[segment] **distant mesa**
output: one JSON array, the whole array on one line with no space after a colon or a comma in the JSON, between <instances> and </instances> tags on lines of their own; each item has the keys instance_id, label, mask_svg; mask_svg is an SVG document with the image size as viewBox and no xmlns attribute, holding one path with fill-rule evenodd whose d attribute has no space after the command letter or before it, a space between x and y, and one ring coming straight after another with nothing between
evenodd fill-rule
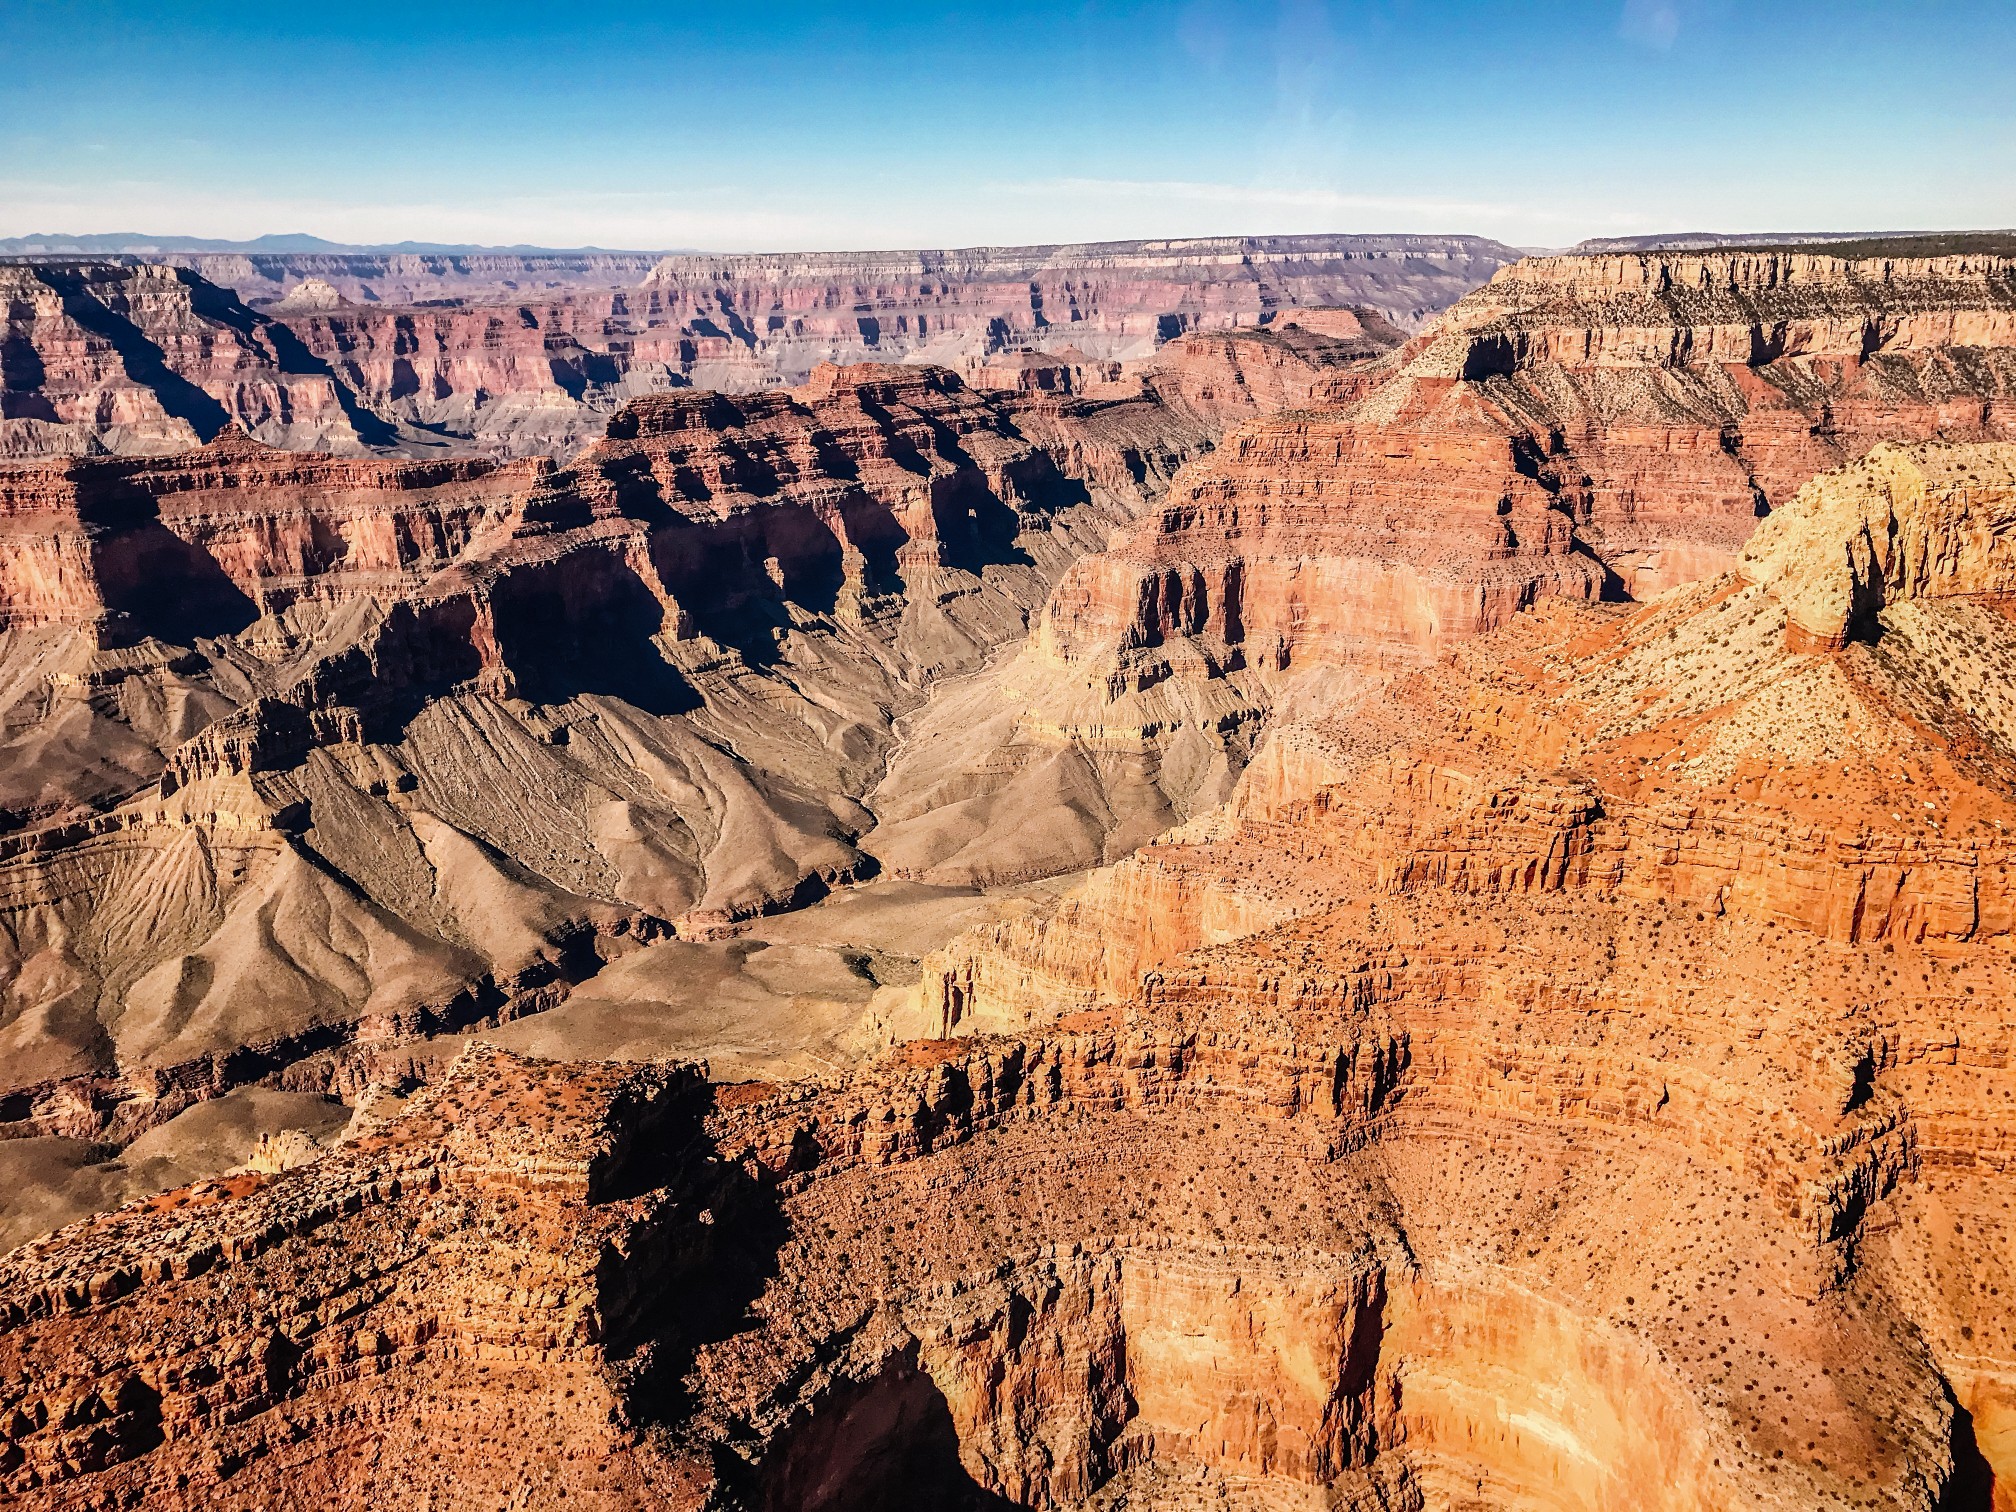
<instances>
[{"instance_id":1,"label":"distant mesa","mask_svg":"<svg viewBox=\"0 0 2016 1512\"><path fill-rule=\"evenodd\" d=\"M1411 331L1516 258L1514 249L1474 236L1307 236L1191 239L893 252L682 255L613 252L209 250L0 263L9 361L0 381L0 457L165 452L205 439L225 417L268 444L348 453L570 455L599 436L610 415L638 396L681 388L746 391L803 384L821 363L926 362L956 369L976 385L1042 393L1119 395L1139 386L1125 367L1194 332L1266 328L1307 307L1365 309L1373 321ZM194 406L216 414L190 431L171 423ZM1060 362L1019 357L1022 352L1070 353Z\"/></svg>"},{"instance_id":2,"label":"distant mesa","mask_svg":"<svg viewBox=\"0 0 2016 1512\"><path fill-rule=\"evenodd\" d=\"M333 285L320 277L308 277L268 308L275 313L286 313L333 310L348 306L351 302Z\"/></svg>"},{"instance_id":3,"label":"distant mesa","mask_svg":"<svg viewBox=\"0 0 2016 1512\"><path fill-rule=\"evenodd\" d=\"M1992 231L1798 232L1729 233L1685 232L1582 240L1569 250L1574 254L1593 255L1611 253L1723 249L1772 250L1809 249L1843 257L1897 256L1924 257L1969 253L2016 255L2016 230Z\"/></svg>"}]
</instances>

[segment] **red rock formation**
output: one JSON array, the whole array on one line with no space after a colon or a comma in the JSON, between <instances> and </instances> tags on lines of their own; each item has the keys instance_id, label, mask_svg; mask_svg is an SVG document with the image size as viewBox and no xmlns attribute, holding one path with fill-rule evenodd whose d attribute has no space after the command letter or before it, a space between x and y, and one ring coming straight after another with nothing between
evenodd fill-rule
<instances>
[{"instance_id":1,"label":"red rock formation","mask_svg":"<svg viewBox=\"0 0 2016 1512\"><path fill-rule=\"evenodd\" d=\"M674 386L749 390L805 381L820 362L892 360L959 363L1056 339L1103 362L1144 355L1189 330L1260 326L1298 305L1366 301L1411 326L1510 260L1510 250L1477 238L1304 237L1137 243L942 252L649 259L621 256L176 256L177 268L88 265L16 268L8 301L8 368L0 382L0 455L109 451L164 452L210 438L228 419L276 446L529 454L577 451L628 398ZM172 291L99 300L88 288Z\"/></svg>"},{"instance_id":2,"label":"red rock formation","mask_svg":"<svg viewBox=\"0 0 2016 1512\"><path fill-rule=\"evenodd\" d=\"M535 1006L636 931L717 929L874 866L931 880L1008 882L1107 862L1226 797L1268 719L1353 695L1546 596L1595 597L1620 516L1565 500L1532 435L1506 432L1508 393L1557 369L1431 382L1422 369L1450 351L1568 350L1569 336L1666 318L1668 345L1730 347L1723 317L1765 311L1762 294L1657 295L1649 315L1577 295L1556 308L1560 270L1502 287L1392 365L1387 383L1345 409L1254 422L1205 463L1115 551L1096 551L1210 429L1217 360L1236 356L1243 402L1342 355L1348 384L1363 385L1362 316L1325 339L1283 333L1183 344L1162 367L1168 391L1123 403L982 399L923 368L885 368L746 399L674 394L637 402L574 467L290 458L229 438L190 458L15 470L1 486L15 545L0 579L12 644L5 807L23 890L9 1018L36 1127L91 1130L173 1112L97 1085L107 1017L146 1028L143 1063L200 1092L231 1081L221 1057L250 1044L283 1061L342 1026L458 1023ZM1891 277L1820 260L1799 308L1895 309L1901 341L1996 332L2002 274ZM255 918L279 897L308 933L358 907L370 944L294 959L273 991ZM119 868L178 845L193 851L168 930L92 933L148 891ZM1984 395L2002 358L1940 347L1925 370L1974 373ZM491 878L511 908L434 887L442 868ZM220 872L204 847L222 824L238 858ZM1745 369L1795 387L1789 355ZM989 663L1035 617L1030 644Z\"/></svg>"},{"instance_id":3,"label":"red rock formation","mask_svg":"<svg viewBox=\"0 0 2016 1512\"><path fill-rule=\"evenodd\" d=\"M1169 239L1020 247L880 252L658 255L621 253L477 254L174 253L164 256L264 309L313 278L353 303L404 308L545 303L588 292L633 288L646 277L711 321L740 320L760 330L773 312L822 322L850 312L845 301L866 301L869 314L889 314L890 340L925 316L924 336L965 322L962 312L971 306L1023 333L1081 323L1086 330L1117 335L1123 317L1145 332L1163 315L1181 327L1258 324L1270 311L1299 305L1372 303L1410 327L1467 291L1517 255L1505 245L1474 236L1315 236ZM864 338L859 328L836 322L829 331L851 342ZM806 324L791 337L827 335Z\"/></svg>"},{"instance_id":4,"label":"red rock formation","mask_svg":"<svg viewBox=\"0 0 2016 1512\"><path fill-rule=\"evenodd\" d=\"M1056 352L1028 349L964 358L959 370L974 387L1015 392L1113 398L1148 393L1170 408L1220 425L1303 406L1320 390L1329 400L1379 357L1403 344L1406 335L1370 308L1348 308L1281 311L1275 324L1178 337L1149 358L1131 362L1094 359L1072 346Z\"/></svg>"},{"instance_id":5,"label":"red rock formation","mask_svg":"<svg viewBox=\"0 0 2016 1512\"><path fill-rule=\"evenodd\" d=\"M1884 441L2008 438L2016 340L2016 261L1994 256L1844 259L1813 253L1704 252L1531 259L1506 271L1451 312L1371 406L1387 427L1431 431L1488 427L1517 439L1526 469L1549 485L1594 548L1636 594L1724 571L1760 513L1788 499L1805 480Z\"/></svg>"},{"instance_id":6,"label":"red rock formation","mask_svg":"<svg viewBox=\"0 0 2016 1512\"><path fill-rule=\"evenodd\" d=\"M718 1178L668 1159L692 1138L699 1079L689 1070L564 1070L477 1052L386 1130L366 1134L315 1166L270 1178L250 1174L171 1193L8 1257L0 1339L0 1482L17 1505L138 1505L189 1496L224 1506L353 1504L416 1495L465 1505L479 1496L631 1506L679 1501L683 1487L628 1424L605 1364L659 1304L640 1284L705 1262ZM659 1185L666 1166L682 1179L676 1192Z\"/></svg>"},{"instance_id":7,"label":"red rock formation","mask_svg":"<svg viewBox=\"0 0 2016 1512\"><path fill-rule=\"evenodd\" d=\"M0 842L7 1130L121 1136L250 1076L337 1086L328 1048L490 1021L545 1004L603 954L668 925L710 930L866 863L996 878L1104 859L1200 814L1052 906L1031 903L928 963L909 1042L882 1067L706 1093L695 1070L552 1069L480 1053L345 1152L93 1219L0 1261L0 1487L26 1505L326 1504L468 1488L536 1503L848 1509L892 1505L1652 1508L1989 1507L2016 1471L2016 1351L2005 1290L2016 892L2016 446L1921 442L1811 480L1743 544L1731 466L1768 496L1833 436L1815 421L1993 432L2003 379L2004 341L2000 268L1776 264L1664 258L1651 286L1563 294L1550 266L1478 303L1338 407L1252 422L1097 554L1196 436L1174 399L987 398L928 368L823 370L795 393L640 399L572 466L286 457L227 433L200 454L20 468L4 476L8 823ZM1605 569L1651 583L1647 544L1730 568L1640 605L1596 601ZM1697 412L1656 396L1749 393L1710 458ZM1833 365L1860 308L1865 340L1934 343ZM1601 427L1524 430L1542 399ZM1791 344L1729 365L1736 330Z\"/></svg>"},{"instance_id":8,"label":"red rock formation","mask_svg":"<svg viewBox=\"0 0 2016 1512\"><path fill-rule=\"evenodd\" d=\"M0 1476L24 1505L375 1499L395 1485L520 1485L528 1502L822 1510L890 1506L1656 1509L1988 1506L2012 1471L2016 1337L2004 1288L2010 1231L2011 941L2016 939L2015 446L1894 447L1812 484L1760 533L1737 571L1639 607L1548 600L1362 703L1276 737L1227 810L1102 875L1048 918L978 935L926 976L936 1031L873 1067L802 1084L701 1089L689 1071L546 1067L478 1051L402 1115L315 1164L88 1219L0 1263ZM1830 642L1812 616L1875 581L1882 595Z\"/></svg>"},{"instance_id":9,"label":"red rock formation","mask_svg":"<svg viewBox=\"0 0 2016 1512\"><path fill-rule=\"evenodd\" d=\"M1163 402L1187 412L1211 416L1225 423L1302 408L1320 394L1330 400L1365 373L1369 362L1404 344L1405 334L1369 308L1303 309L1280 313L1275 323L1262 329L1190 335L1171 343L1146 365L1146 384Z\"/></svg>"},{"instance_id":10,"label":"red rock formation","mask_svg":"<svg viewBox=\"0 0 2016 1512\"><path fill-rule=\"evenodd\" d=\"M1152 353L1162 342L1194 330L1260 326L1298 305L1363 300L1412 325L1500 264L1496 245L1458 238L1289 238L916 253L665 259L633 289L465 307L400 309L361 306L303 314L294 321L307 345L383 412L480 438L511 452L565 445L593 431L598 411L638 390L685 382L735 391L800 380L820 361L927 360L956 363L977 386L1115 396L1110 379L1088 386L1086 368ZM996 354L1050 342L1068 344L1073 355L1066 367L999 364ZM1221 413L1253 413L1252 406L1233 403Z\"/></svg>"},{"instance_id":11,"label":"red rock formation","mask_svg":"<svg viewBox=\"0 0 2016 1512\"><path fill-rule=\"evenodd\" d=\"M224 292L181 270L149 265L0 266L0 336L8 355L0 374L0 457L103 451L164 452L208 441L229 422L258 430L276 444L353 450L387 428L367 424L361 438L347 392L284 329L246 309Z\"/></svg>"},{"instance_id":12,"label":"red rock formation","mask_svg":"<svg viewBox=\"0 0 2016 1512\"><path fill-rule=\"evenodd\" d=\"M1757 537L1737 573L1643 608L1537 611L1353 711L1278 735L1226 814L1146 849L1061 905L968 939L927 975L927 1022L961 1029L1118 1012L1159 1046L1142 1063L1189 1068L1226 1055L1227 1096L1261 1099L1283 1117L1348 1105L1371 1113L1385 1200L1399 1201L1421 1278L1488 1275L1600 1312L1637 1339L1667 1401L1665 1426L1750 1483L1742 1492L1687 1483L1631 1491L1633 1505L1929 1505L1945 1481L1963 1506L1988 1476L2005 1476L2016 1345L1986 1255L2006 1245L2007 1143L1984 1118L2010 1091L2006 954L2016 921L2016 750L2001 672L2013 659L2005 527L2016 514L2016 448L1892 448L1815 483ZM1620 1481L1577 1487L1579 1463L1628 1474L1625 1444L1590 1453L1588 1397L1564 1420L1513 1403L1486 1360L1400 1367L1425 1378L1412 1430L1462 1483L1495 1486L1494 1504L1615 1505ZM1490 1343L1443 1315L1430 1337L1389 1324L1393 1347L1502 1348L1508 1332L1584 1325L1502 1320ZM1545 1463L1480 1430L1476 1406L1495 1397L1498 1423L1524 1414ZM1871 568L1857 543L1894 536L1900 547ZM1528 1164L1538 1141L1561 1163L1544 1179ZM1874 1328L1861 1346L1832 1330Z\"/></svg>"},{"instance_id":13,"label":"red rock formation","mask_svg":"<svg viewBox=\"0 0 2016 1512\"><path fill-rule=\"evenodd\" d=\"M470 304L506 304L515 300L550 300L633 285L663 259L656 253L560 252L540 254L482 253L161 253L160 261L191 269L210 282L232 289L249 304L265 309L292 296L304 283L319 282L348 302L406 308Z\"/></svg>"},{"instance_id":14,"label":"red rock formation","mask_svg":"<svg viewBox=\"0 0 2016 1512\"><path fill-rule=\"evenodd\" d=\"M1537 597L1637 597L1729 568L1760 516L1816 473L1883 440L2009 436L2016 381L2016 261L1992 256L1856 261L1809 254L1686 253L1528 260L1504 271L1385 363L1354 364L1301 407L1238 426L1112 551L1080 561L1059 584L1025 653L985 685L947 695L943 736L915 741L885 786L879 851L899 871L936 881L1006 880L1105 861L1222 799L1269 715L1319 706L1491 628ZM971 816L1066 805L1076 822L1023 833L994 830L983 845L946 823L953 794ZM1180 365L1166 379L1175 403L1188 391Z\"/></svg>"},{"instance_id":15,"label":"red rock formation","mask_svg":"<svg viewBox=\"0 0 2016 1512\"><path fill-rule=\"evenodd\" d=\"M1026 956L1032 970L1029 1002L1054 1003L1067 980L1080 982L1082 1008L1111 998L1164 958L1322 907L1373 871L1381 888L1427 881L1472 892L1586 887L1746 913L1844 942L1994 938L2010 927L1999 823L2005 715L1991 685L2004 653L1995 608L2012 592L2004 530L2016 456L2007 446L1881 447L1862 462L1816 480L1751 542L1737 572L1640 609L1522 615L1496 637L1341 713L1284 728L1245 776L1231 808L1144 850L1066 906L1082 921L1039 935L1012 924L973 960ZM984 1000L1014 1022L1023 989L959 982L962 998L935 998L941 1029ZM1294 849L1223 845L1240 827L1293 839ZM1896 785L1935 771L1944 797L1906 798ZM1223 865L1204 886L1191 862L1222 851ZM1862 555L1873 533L1889 540L1880 564ZM1340 838L1310 848L1310 825Z\"/></svg>"},{"instance_id":16,"label":"red rock formation","mask_svg":"<svg viewBox=\"0 0 2016 1512\"><path fill-rule=\"evenodd\" d=\"M1023 629L1057 575L1163 482L1202 435L1155 402L1008 406L969 391L940 369L824 369L803 389L732 398L687 392L636 401L576 463L361 459L275 452L228 430L204 450L167 457L75 460L0 470L0 655L8 761L0 788L1 1042L8 1046L5 1125L83 1137L126 1137L228 1087L354 1040L380 1043L544 1008L607 955L675 929L704 936L871 870L859 797L881 773L899 720L938 678L968 671Z\"/></svg>"}]
</instances>

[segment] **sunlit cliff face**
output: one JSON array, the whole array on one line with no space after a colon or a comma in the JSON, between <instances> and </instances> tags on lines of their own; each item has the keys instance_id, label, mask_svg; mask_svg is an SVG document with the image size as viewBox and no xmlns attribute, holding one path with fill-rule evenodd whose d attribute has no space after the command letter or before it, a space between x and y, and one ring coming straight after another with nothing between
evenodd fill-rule
<instances>
[{"instance_id":1,"label":"sunlit cliff face","mask_svg":"<svg viewBox=\"0 0 2016 1512\"><path fill-rule=\"evenodd\" d=\"M960 866L1012 876L1065 822L1009 824L1002 794L1049 792L1070 830L1082 866L1126 830L1102 803L1130 769L1185 823L1049 899L1028 896L925 959L915 990L878 997L862 1062L800 1080L710 1085L698 1067L575 1066L476 1047L391 1117L365 1110L342 1148L67 1228L0 1261L0 1477L28 1504L366 1502L428 1493L526 1503L841 1511L904 1505L1005 1508L1997 1508L2015 1475L2016 1345L2005 1295L2012 939L2016 939L2016 455L2006 443L1883 445L1790 490L1756 459L1847 445L1800 409L1800 374L1851 398L1903 391L1882 351L1852 360L1830 347L1841 319L1879 298L1838 268L1781 268L1785 346L1735 362L1654 362L1642 336L1655 315L1725 357L1725 308L1765 299L1751 289L1630 285L1620 261L1561 311L1548 266L1453 319L1454 373L1419 368L1441 336L1392 358L1387 380L1330 415L1272 417L1236 431L1105 551L1072 560L1076 498L1043 516L1047 449L956 389L900 374L829 375L827 391L768 400L828 415L836 451L803 448L801 428L721 424L688 398L631 410L594 454L606 492L540 472L490 554L475 524L430 601L464 604L485 729L531 771L605 760L619 735L657 759L632 695L570 693L572 717L525 691L578 661L525 627L558 624L582 646L641 639L717 703L833 695L801 668L848 655L899 681L903 659L958 669L955 693L901 730L912 745L857 786L983 833L912 827L912 875ZM297 718L249 704L210 740L178 745L157 821L258 843L216 796L324 782L329 764L380 743L343 724L333 671L306 679ZM1615 543L1686 543L1702 575L1644 603L1616 602ZM214 534L225 561L286 561L307 577L348 559L327 540L293 549L252 532ZM159 1023L184 1029L207 979L187 948L149 970ZM1546 392L1593 426L1581 451L1510 422ZM1909 358L1985 375L1966 426L2001 425L1999 359ZM874 827L836 833L777 801L771 812L882 861ZM1001 710L1021 722L963 767L958 740ZM615 584L643 584L664 628L639 638ZM682 485L690 520L640 510L634 489ZM875 570L895 570L912 596L878 619ZM411 821L424 855L446 877L453 838ZM1436 456L1459 459L1442 513L1428 514ZM371 627L381 664L418 629ZM1735 404L1721 419L1680 404L1711 390ZM982 505L1011 506L1019 528L989 535ZM1882 421L1938 427L1945 400ZM1562 361L1566 330L1592 335L1587 363Z\"/></svg>"}]
</instances>

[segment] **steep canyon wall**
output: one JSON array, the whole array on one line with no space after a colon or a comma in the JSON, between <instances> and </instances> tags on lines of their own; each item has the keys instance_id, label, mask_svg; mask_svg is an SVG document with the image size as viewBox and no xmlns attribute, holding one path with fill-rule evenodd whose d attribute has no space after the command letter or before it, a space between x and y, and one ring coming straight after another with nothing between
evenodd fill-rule
<instances>
[{"instance_id":1,"label":"steep canyon wall","mask_svg":"<svg viewBox=\"0 0 2016 1512\"><path fill-rule=\"evenodd\" d=\"M279 447L521 455L578 450L628 398L677 387L743 391L803 383L821 362L923 362L960 368L973 382L1018 389L1020 377L996 375L989 359L1037 347L1119 368L1190 332L1265 328L1303 306L1364 306L1410 328L1459 298L1517 254L1481 237L1332 237L1210 239L893 253L697 256L179 255L159 263L0 263L6 358L0 369L0 456L173 450L207 440L228 420Z\"/></svg>"}]
</instances>

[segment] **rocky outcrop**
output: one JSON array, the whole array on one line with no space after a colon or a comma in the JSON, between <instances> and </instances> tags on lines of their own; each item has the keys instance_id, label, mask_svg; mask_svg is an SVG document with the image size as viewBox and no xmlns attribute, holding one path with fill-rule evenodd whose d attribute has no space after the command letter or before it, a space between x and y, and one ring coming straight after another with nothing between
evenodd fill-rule
<instances>
[{"instance_id":1,"label":"rocky outcrop","mask_svg":"<svg viewBox=\"0 0 2016 1512\"><path fill-rule=\"evenodd\" d=\"M476 1048L400 1113L364 1112L336 1151L89 1218L0 1260L0 1484L23 1505L287 1505L495 1491L526 1504L859 1510L904 1502L960 1507L1661 1508L1986 1507L2006 1475L2016 1361L2004 1284L2011 1154L2001 1107L2016 1086L2006 954L2016 923L2016 729L2005 672L2016 652L1993 528L2016 498L2010 447L1895 447L1802 490L1741 570L1638 607L1550 598L1352 705L1276 732L1226 808L1100 875L1058 907L978 933L926 971L925 1030L876 1065L800 1083L705 1086L698 1067L559 1066ZM1786 633L1827 582L1866 583L1870 520L1896 524L1884 598L1838 642Z\"/></svg>"},{"instance_id":2,"label":"rocky outcrop","mask_svg":"<svg viewBox=\"0 0 2016 1512\"><path fill-rule=\"evenodd\" d=\"M1917 601L1966 600L1997 602L2016 591L2016 551L2012 551L2012 466L2016 466L2016 447L1981 446L1961 452L1926 452L1885 445L1843 472L1827 475L1802 489L1798 509L1774 517L1758 529L1739 560L1745 577L1767 584L1786 609L1790 644L1838 651L1857 635L1880 638L1883 611Z\"/></svg>"},{"instance_id":3,"label":"rocky outcrop","mask_svg":"<svg viewBox=\"0 0 2016 1512\"><path fill-rule=\"evenodd\" d=\"M1350 360L1309 388L1301 405L1237 425L1113 550L1077 563L1057 587L1026 650L986 684L947 698L942 736L913 742L888 789L957 796L971 814L1003 814L1064 798L1076 821L979 845L898 798L883 808L882 854L904 872L937 881L992 880L1098 863L1223 800L1266 720L1319 707L1435 657L1542 597L1635 599L1732 568L1757 521L1813 476L1881 442L2010 435L2016 264L2001 256L1853 260L1803 253L1677 253L1530 259L1505 270L1390 357ZM1170 364L1168 394L1239 392ZM1195 337L1187 354L1251 341Z\"/></svg>"},{"instance_id":4,"label":"rocky outcrop","mask_svg":"<svg viewBox=\"0 0 2016 1512\"><path fill-rule=\"evenodd\" d=\"M1531 259L1506 271L1454 310L1378 404L1425 427L1478 415L1515 436L1598 553L1636 594L1725 570L1759 515L1782 503L1807 479L1886 441L2008 439L2016 321L2016 261L1996 256L1849 259L1813 253L1702 252Z\"/></svg>"},{"instance_id":5,"label":"rocky outcrop","mask_svg":"<svg viewBox=\"0 0 2016 1512\"><path fill-rule=\"evenodd\" d=\"M1025 1031L1060 1014L1161 1036L1140 1064L1190 1069L1225 1054L1227 1092L1278 1110L1365 1108L1380 1157L1379 1201L1396 1202L1423 1273L1518 1276L1578 1311L1606 1297L1687 1408L1666 1422L1724 1470L1767 1476L1740 1493L1674 1482L1675 1505L1881 1503L1963 1505L2004 1474L2012 1355L1997 1284L1962 1258L2006 1244L2007 1152L1982 1115L2009 1091L2005 957L2012 927L2016 760L2001 672L2015 656L1993 525L2016 498L2016 456L2003 447L1889 448L1802 491L1735 573L1640 608L1547 606L1340 715L1278 732L1228 808L1099 875L1062 904L969 936L927 970L922 1032ZM1494 1506L1545 1500L1473 1420L1437 1447L1449 1485L1494 1485ZM1799 625L1818 603L1833 626L1869 572L1869 520L1898 542L1882 600L1838 637ZM1546 1504L1601 1504L1621 1492L1573 1492L1573 1463L1628 1464L1615 1449L1549 1461ZM1423 1369L1459 1414L1501 1394L1441 1362ZM1864 1356L1827 1332L1849 1318L1874 1330ZM1614 1179L1614 1210L1558 1216ZM1550 1189L1529 1163L1543 1147L1568 1185Z\"/></svg>"},{"instance_id":6,"label":"rocky outcrop","mask_svg":"<svg viewBox=\"0 0 2016 1512\"><path fill-rule=\"evenodd\" d=\"M901 720L939 679L968 673L1023 630L1057 576L1158 489L1204 433L1153 402L1003 405L928 367L825 368L801 389L738 397L682 392L634 402L571 468L545 461L397 460L277 452L227 430L206 449L167 457L73 460L0 472L0 509L14 542L0 579L6 780L0 787L7 1118L14 1130L124 1139L202 1098L344 1046L492 1023L546 1006L612 954L674 932L703 938L875 871L861 798L881 774Z\"/></svg>"},{"instance_id":7,"label":"rocky outcrop","mask_svg":"<svg viewBox=\"0 0 2016 1512\"><path fill-rule=\"evenodd\" d=\"M361 410L348 390L280 323L256 314L223 290L181 270L161 266L82 264L0 265L0 458L57 454L172 451L209 441L229 423L257 431L278 446L355 450L390 439L391 427Z\"/></svg>"},{"instance_id":8,"label":"rocky outcrop","mask_svg":"<svg viewBox=\"0 0 2016 1512\"><path fill-rule=\"evenodd\" d=\"M655 1306L639 1283L706 1267L723 1180L691 1146L705 1095L694 1069L565 1071L477 1051L403 1116L308 1167L270 1176L250 1172L169 1194L9 1256L1 1306L0 1478L22 1504L117 1505L203 1494L219 1505L311 1505L420 1494L464 1503L479 1494L636 1507L681 1491L624 1422L624 1400L602 1372ZM538 1470L497 1455L490 1415L538 1459Z\"/></svg>"},{"instance_id":9,"label":"rocky outcrop","mask_svg":"<svg viewBox=\"0 0 2016 1512\"><path fill-rule=\"evenodd\" d=\"M821 362L901 361L951 364L977 376L995 355L1048 345L1071 347L1082 362L1140 359L1189 331L1265 327L1301 305L1369 304L1407 327L1471 289L1514 255L1497 243L1466 237L1307 237L1227 239L932 252L718 257L182 254L162 264L14 265L10 285L0 455L172 451L208 439L228 421L280 447L522 456L578 451L629 398L677 387L746 391L805 382ZM998 386L1060 392L1066 384L1015 381Z\"/></svg>"},{"instance_id":10,"label":"rocky outcrop","mask_svg":"<svg viewBox=\"0 0 2016 1512\"><path fill-rule=\"evenodd\" d=\"M1186 412L1207 415L1226 423L1307 407L1318 396L1330 403L1357 383L1371 380L1371 362L1404 345L1406 335L1374 310L1363 307L1299 309L1282 313L1270 327L1188 335L1164 347L1144 368L1145 384L1162 402Z\"/></svg>"}]
</instances>

